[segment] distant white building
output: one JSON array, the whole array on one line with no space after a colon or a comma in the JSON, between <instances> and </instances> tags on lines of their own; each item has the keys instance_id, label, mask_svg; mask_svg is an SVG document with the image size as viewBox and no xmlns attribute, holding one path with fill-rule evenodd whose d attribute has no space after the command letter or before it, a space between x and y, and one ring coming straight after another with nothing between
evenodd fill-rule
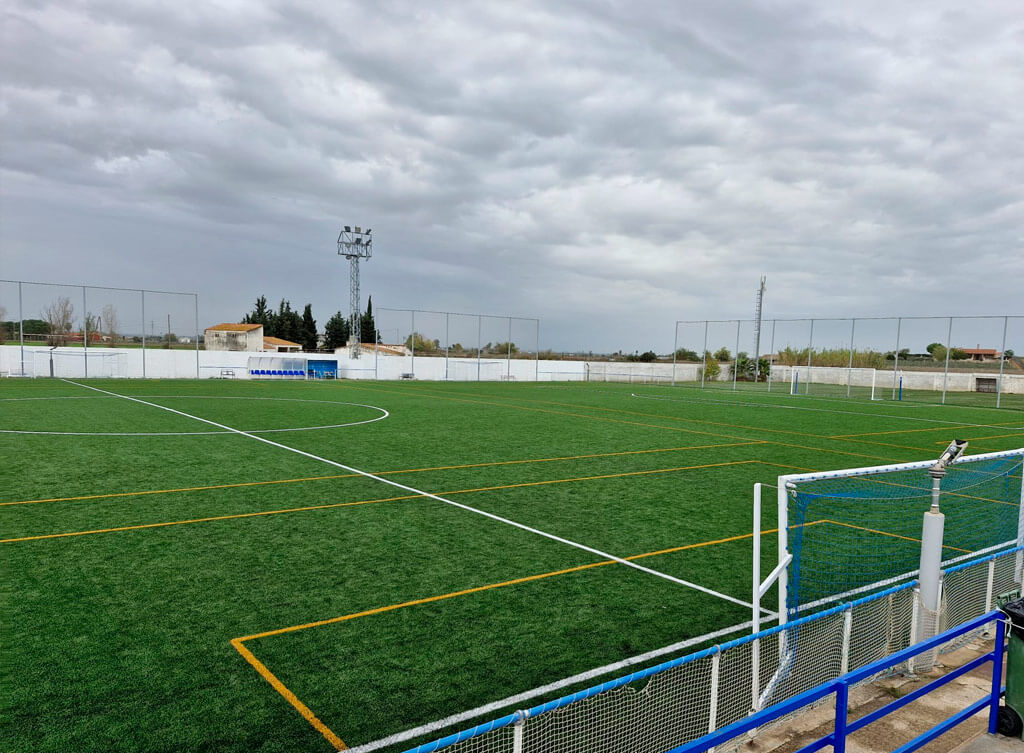
<instances>
[{"instance_id":1,"label":"distant white building","mask_svg":"<svg viewBox=\"0 0 1024 753\"><path fill-rule=\"evenodd\" d=\"M297 352L301 352L302 348L301 344L296 343L280 338L269 336L263 337L262 350L264 351L284 353Z\"/></svg>"},{"instance_id":2,"label":"distant white building","mask_svg":"<svg viewBox=\"0 0 1024 753\"><path fill-rule=\"evenodd\" d=\"M205 350L222 351L251 351L256 352L263 349L263 324L248 324L222 323L205 329Z\"/></svg>"}]
</instances>

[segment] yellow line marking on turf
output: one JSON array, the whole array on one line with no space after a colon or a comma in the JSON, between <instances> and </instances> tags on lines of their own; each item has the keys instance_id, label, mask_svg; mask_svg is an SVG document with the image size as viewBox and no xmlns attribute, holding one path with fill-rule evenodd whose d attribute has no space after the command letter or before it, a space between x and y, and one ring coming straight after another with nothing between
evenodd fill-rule
<instances>
[{"instance_id":1,"label":"yellow line marking on turf","mask_svg":"<svg viewBox=\"0 0 1024 753\"><path fill-rule=\"evenodd\" d=\"M531 582L616 564L613 559L568 568L504 581L370 609L335 617L263 632L232 639L231 644L262 677L338 750L347 748L336 734L319 719L243 644L247 641L266 638L385 613L409 607L432 603L490 590ZM630 556L623 558L632 561L648 557L717 545L753 538L753 532L721 539L690 544ZM777 528L760 532L764 536L777 533ZM829 521L813 521L802 525L808 527Z\"/></svg>"},{"instance_id":2,"label":"yellow line marking on turf","mask_svg":"<svg viewBox=\"0 0 1024 753\"><path fill-rule=\"evenodd\" d=\"M406 495L394 497L316 505L285 509L234 514L176 521L162 522L82 531L47 534L5 539L0 539L0 544L106 533L200 523L334 508L421 498L423 495ZM592 476L550 480L439 492L442 495L450 495L584 481L597 480L720 467L744 464L753 464L761 462L756 460L744 460L718 463L598 475Z\"/></svg>"},{"instance_id":3,"label":"yellow line marking on turf","mask_svg":"<svg viewBox=\"0 0 1024 753\"><path fill-rule=\"evenodd\" d=\"M242 643L241 639L234 639L229 642L257 672L290 704L337 750L347 750L347 745L304 704L246 647Z\"/></svg>"},{"instance_id":4,"label":"yellow line marking on turf","mask_svg":"<svg viewBox=\"0 0 1024 753\"><path fill-rule=\"evenodd\" d=\"M668 426L557 410L461 397L454 397L441 393L434 393L418 388L416 391L439 399L557 415L636 426L748 441L752 438L676 426ZM665 417L595 406L583 406L542 401L530 401L588 409L609 411L698 423L729 426L759 432L778 432L782 430L726 424L676 417ZM766 439L760 441L765 444L772 444L777 446L880 460L891 462L904 462L893 458L819 447L809 447ZM346 384L343 388L392 393L407 393L412 390L391 390L379 388L352 387ZM896 446L900 449L908 450L915 449L931 452L931 448L920 448ZM804 434L817 439L829 439L821 435Z\"/></svg>"},{"instance_id":5,"label":"yellow line marking on turf","mask_svg":"<svg viewBox=\"0 0 1024 753\"><path fill-rule=\"evenodd\" d=\"M921 540L917 538L909 537L884 531L869 528L848 523L827 519L826 522L840 526L886 536L920 544ZM970 550L964 549L944 544L942 548L965 553L974 553Z\"/></svg>"},{"instance_id":6,"label":"yellow line marking on turf","mask_svg":"<svg viewBox=\"0 0 1024 753\"><path fill-rule=\"evenodd\" d=\"M748 440L743 442L624 451L543 458L484 462L444 466L429 467L377 472L381 476L389 475L462 469L589 459L633 455L742 446L766 443L761 440ZM0 506L5 506L56 502L89 500L135 496L176 493L304 482L358 477L358 474L335 474L310 477L211 485L155 490L149 490L18 501L0 502Z\"/></svg>"},{"instance_id":7,"label":"yellow line marking on turf","mask_svg":"<svg viewBox=\"0 0 1024 753\"><path fill-rule=\"evenodd\" d=\"M1019 431L1011 434L996 435L977 437L968 437L966 441L978 441L1001 438L1020 438L1024 435ZM935 442L935 444L947 444L946 440Z\"/></svg>"}]
</instances>

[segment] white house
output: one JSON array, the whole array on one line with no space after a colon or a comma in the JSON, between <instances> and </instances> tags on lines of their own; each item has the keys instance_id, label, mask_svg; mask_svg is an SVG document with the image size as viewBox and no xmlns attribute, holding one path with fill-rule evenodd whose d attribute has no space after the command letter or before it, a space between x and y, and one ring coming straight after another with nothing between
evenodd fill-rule
<instances>
[{"instance_id":1,"label":"white house","mask_svg":"<svg viewBox=\"0 0 1024 753\"><path fill-rule=\"evenodd\" d=\"M263 349L263 324L248 324L222 323L205 329L205 349L213 351L259 351Z\"/></svg>"}]
</instances>

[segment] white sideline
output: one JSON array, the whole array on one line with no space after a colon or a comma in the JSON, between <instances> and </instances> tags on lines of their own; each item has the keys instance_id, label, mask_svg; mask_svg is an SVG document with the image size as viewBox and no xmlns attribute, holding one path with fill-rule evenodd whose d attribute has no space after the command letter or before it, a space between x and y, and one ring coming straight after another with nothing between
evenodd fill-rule
<instances>
[{"instance_id":1,"label":"white sideline","mask_svg":"<svg viewBox=\"0 0 1024 753\"><path fill-rule=\"evenodd\" d=\"M661 572L588 546L458 502L334 461L222 424L165 406L66 379L62 381L87 389L152 407L205 423L248 438L300 455L417 495L429 498L488 518L581 550L666 580L748 608L753 608L753 604L737 598Z\"/></svg>"},{"instance_id":2,"label":"white sideline","mask_svg":"<svg viewBox=\"0 0 1024 753\"><path fill-rule=\"evenodd\" d=\"M457 714L367 743L349 748L349 753L365 753L439 731L474 718L516 705L522 702L591 680L597 677L668 654L684 650L692 646L746 630L751 627L752 622L748 621L692 638L594 669Z\"/></svg>"}]
</instances>

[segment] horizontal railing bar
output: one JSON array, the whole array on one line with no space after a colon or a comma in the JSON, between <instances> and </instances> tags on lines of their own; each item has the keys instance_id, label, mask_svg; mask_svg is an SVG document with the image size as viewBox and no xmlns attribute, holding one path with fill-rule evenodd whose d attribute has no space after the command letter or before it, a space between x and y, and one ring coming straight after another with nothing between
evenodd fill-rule
<instances>
[{"instance_id":1,"label":"horizontal railing bar","mask_svg":"<svg viewBox=\"0 0 1024 753\"><path fill-rule=\"evenodd\" d=\"M996 652L990 652L972 660L925 685L918 688L857 720L850 722L847 730L852 733L867 726L952 681L994 660Z\"/></svg>"},{"instance_id":2,"label":"horizontal railing bar","mask_svg":"<svg viewBox=\"0 0 1024 753\"><path fill-rule=\"evenodd\" d=\"M919 749L929 742L933 740L962 723L982 710L988 707L991 699L987 696L977 701L961 711L955 714L926 732L893 751L893 753L911 753Z\"/></svg>"},{"instance_id":3,"label":"horizontal railing bar","mask_svg":"<svg viewBox=\"0 0 1024 753\"><path fill-rule=\"evenodd\" d=\"M886 658L873 662L838 679L830 681L778 704L774 705L690 742L672 749L667 753L697 753L719 745L748 731L769 723L798 709L811 704L836 692L841 684L852 685L885 669L902 663L916 655L924 653L957 637L972 631L999 618L1000 612L995 610L967 622L958 627L896 653Z\"/></svg>"}]
</instances>

